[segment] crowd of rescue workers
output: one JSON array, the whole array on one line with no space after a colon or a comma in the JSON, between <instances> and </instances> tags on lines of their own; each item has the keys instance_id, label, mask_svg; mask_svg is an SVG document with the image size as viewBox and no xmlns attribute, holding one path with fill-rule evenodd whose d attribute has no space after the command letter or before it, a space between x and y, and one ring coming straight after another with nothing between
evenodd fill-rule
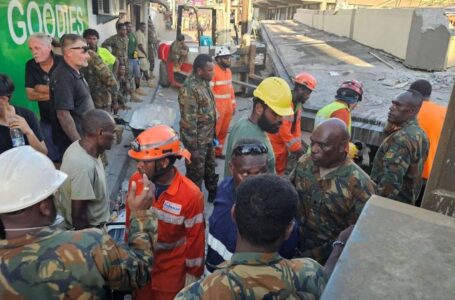
<instances>
[{"instance_id":1,"label":"crowd of rescue workers","mask_svg":"<svg viewBox=\"0 0 455 300\"><path fill-rule=\"evenodd\" d=\"M412 205L418 205L430 172L447 109L430 101L432 86L427 80L417 80L391 100L384 132L385 137L374 158L370 175L355 163L359 151L351 138L351 113L362 100L364 85L355 79L343 82L335 92L334 101L318 111L308 145L302 138L301 125L302 108L318 85L316 77L304 70L293 78L294 87L279 77L267 77L254 89L249 116L231 124L237 106L230 67L233 50L226 46L216 46L214 57L199 53L192 65L192 71L178 88L180 115L179 133L167 125L157 125L138 133L127 153L137 163L137 171L130 177L126 206L126 231L124 241L114 240L106 231L111 211L105 171L106 153L121 136L122 124L114 117L119 110L127 110L129 101L140 102L146 91L140 85L153 86L153 71L158 42L151 20L134 32L130 23L117 23L117 33L98 46L99 33L92 29L85 30L82 36L67 33L57 42L45 34L36 33L27 40L32 57L25 65L25 89L29 100L39 103L40 119L30 110L13 104L15 85L7 74L0 74L0 217L2 222L0 246L0 299L7 299L191 299L316 299L320 297L357 220L369 198L374 194ZM182 35L170 47L170 57L175 69L188 60L188 48ZM186 175L174 166L179 159L185 159ZM224 174L221 182L215 168L224 160ZM206 205L214 205L211 217L203 214ZM208 192L205 201L202 189L203 182Z\"/></svg>"}]
</instances>

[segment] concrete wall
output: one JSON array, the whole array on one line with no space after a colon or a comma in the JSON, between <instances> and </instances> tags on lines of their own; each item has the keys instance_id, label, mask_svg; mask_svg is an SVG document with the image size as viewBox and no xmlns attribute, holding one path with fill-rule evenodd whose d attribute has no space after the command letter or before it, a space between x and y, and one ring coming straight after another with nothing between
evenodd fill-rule
<instances>
[{"instance_id":1,"label":"concrete wall","mask_svg":"<svg viewBox=\"0 0 455 300\"><path fill-rule=\"evenodd\" d=\"M406 65L413 68L429 70L442 70L455 66L455 30L449 26L449 22L442 9L428 8L419 9L411 8L400 8L396 9L350 9L334 11L318 11L302 9L298 9L294 16L294 20L317 29L341 36L348 37L364 45L387 52L403 60Z\"/></svg>"},{"instance_id":2,"label":"concrete wall","mask_svg":"<svg viewBox=\"0 0 455 300\"><path fill-rule=\"evenodd\" d=\"M357 41L365 45L388 52L401 59L405 59L407 49L408 41L413 15L414 9L357 9L355 16L355 21L353 31L353 40Z\"/></svg>"},{"instance_id":3,"label":"concrete wall","mask_svg":"<svg viewBox=\"0 0 455 300\"><path fill-rule=\"evenodd\" d=\"M324 11L319 11L313 15L313 27L318 29L320 30L324 30L324 20L325 14L324 16Z\"/></svg>"},{"instance_id":4,"label":"concrete wall","mask_svg":"<svg viewBox=\"0 0 455 300\"><path fill-rule=\"evenodd\" d=\"M352 30L355 13L355 9L348 9L344 10L341 10L334 14L330 12L326 12L324 15L324 31L330 32L335 34L341 36L352 38Z\"/></svg>"},{"instance_id":5,"label":"concrete wall","mask_svg":"<svg viewBox=\"0 0 455 300\"><path fill-rule=\"evenodd\" d=\"M410 34L406 58L404 64L410 67L429 70L439 70L454 66L454 62L455 56L452 41L455 36L452 31L452 35L442 9L415 9L412 27Z\"/></svg>"},{"instance_id":6,"label":"concrete wall","mask_svg":"<svg viewBox=\"0 0 455 300\"><path fill-rule=\"evenodd\" d=\"M116 34L116 30L115 26L117 19L115 19L103 24L97 24L97 17L93 13L92 5L92 1L88 0L87 2L88 14L88 20L90 28L94 29L98 31L100 36L99 45L106 39L112 35Z\"/></svg>"},{"instance_id":7,"label":"concrete wall","mask_svg":"<svg viewBox=\"0 0 455 300\"><path fill-rule=\"evenodd\" d=\"M319 11L304 9L297 9L297 11L295 15L294 16L294 20L295 20L306 25L313 27L313 15Z\"/></svg>"}]
</instances>

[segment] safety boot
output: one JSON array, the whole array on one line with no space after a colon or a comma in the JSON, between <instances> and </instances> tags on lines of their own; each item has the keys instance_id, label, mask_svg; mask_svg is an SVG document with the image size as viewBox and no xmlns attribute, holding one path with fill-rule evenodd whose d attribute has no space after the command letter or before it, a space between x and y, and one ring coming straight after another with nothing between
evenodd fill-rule
<instances>
[{"instance_id":1,"label":"safety boot","mask_svg":"<svg viewBox=\"0 0 455 300\"><path fill-rule=\"evenodd\" d=\"M133 93L131 96L131 102L135 102L138 103L143 101L137 93Z\"/></svg>"},{"instance_id":2,"label":"safety boot","mask_svg":"<svg viewBox=\"0 0 455 300\"><path fill-rule=\"evenodd\" d=\"M145 91L141 88L137 88L135 91L135 93L137 93L139 95L143 96L147 95L147 92Z\"/></svg>"}]
</instances>

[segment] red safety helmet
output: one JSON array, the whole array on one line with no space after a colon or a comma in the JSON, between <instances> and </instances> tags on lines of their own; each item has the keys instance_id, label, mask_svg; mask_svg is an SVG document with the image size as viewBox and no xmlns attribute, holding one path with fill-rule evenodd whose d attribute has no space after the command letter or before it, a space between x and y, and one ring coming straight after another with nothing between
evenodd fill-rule
<instances>
[{"instance_id":1,"label":"red safety helmet","mask_svg":"<svg viewBox=\"0 0 455 300\"><path fill-rule=\"evenodd\" d=\"M317 82L317 81L314 76L307 72L301 72L293 78L293 79L295 83L303 85L312 91L316 88Z\"/></svg>"},{"instance_id":2,"label":"red safety helmet","mask_svg":"<svg viewBox=\"0 0 455 300\"><path fill-rule=\"evenodd\" d=\"M351 80L343 82L337 91L337 94L341 94L343 89L346 89L354 91L355 93L359 95L358 101L360 101L362 100L363 90L363 85L360 81L354 80Z\"/></svg>"},{"instance_id":3,"label":"red safety helmet","mask_svg":"<svg viewBox=\"0 0 455 300\"><path fill-rule=\"evenodd\" d=\"M188 150L185 149L180 141L176 132L170 127L166 125L157 125L146 130L139 135L131 144L131 148L128 152L128 154L132 159L143 161L152 160L156 160L173 155L179 157L183 157L188 160L190 160L191 155Z\"/></svg>"}]
</instances>

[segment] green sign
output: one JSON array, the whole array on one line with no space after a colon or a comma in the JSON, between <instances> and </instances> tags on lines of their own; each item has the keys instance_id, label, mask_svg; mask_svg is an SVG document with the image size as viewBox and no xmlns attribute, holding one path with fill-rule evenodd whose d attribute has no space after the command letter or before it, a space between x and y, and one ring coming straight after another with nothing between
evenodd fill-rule
<instances>
[{"instance_id":1,"label":"green sign","mask_svg":"<svg viewBox=\"0 0 455 300\"><path fill-rule=\"evenodd\" d=\"M66 33L73 33L81 35L88 26L88 19L87 0L38 0L34 1L18 0L0 0L0 73L6 74L13 79L16 88L12 101L14 104L31 109L36 112L38 111L36 102L29 101L25 93L25 64L32 57L28 47L27 41L31 34L40 32L48 34L52 36L59 37Z\"/></svg>"}]
</instances>

